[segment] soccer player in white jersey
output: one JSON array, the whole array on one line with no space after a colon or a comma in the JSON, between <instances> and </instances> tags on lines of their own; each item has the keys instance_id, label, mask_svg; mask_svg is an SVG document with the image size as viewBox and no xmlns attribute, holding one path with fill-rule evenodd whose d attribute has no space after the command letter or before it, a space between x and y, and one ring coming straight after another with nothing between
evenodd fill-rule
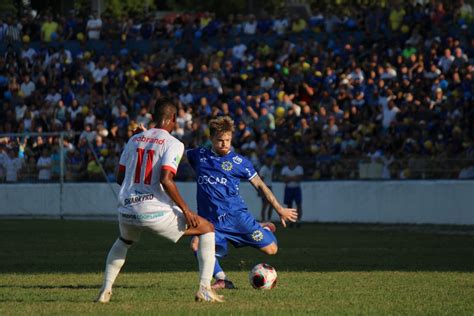
<instances>
[{"instance_id":1,"label":"soccer player in white jersey","mask_svg":"<svg viewBox=\"0 0 474 316\"><path fill-rule=\"evenodd\" d=\"M110 301L112 290L112 286L124 263L127 252L133 243L138 241L142 231L148 231L162 236L174 242L178 241L182 235L194 235L200 237L198 254L200 281L199 288L194 299L198 301L222 302L224 298L212 289L210 284L215 262L215 236L213 224L192 212L180 194L173 179L183 153L184 145L170 134L176 124L176 106L169 101L162 100L157 103L155 111L157 127L137 134L131 137L124 149L120 159L117 182L121 187L118 199L118 205L120 235L110 250L107 257L104 282L96 302L106 303Z\"/></svg>"}]
</instances>

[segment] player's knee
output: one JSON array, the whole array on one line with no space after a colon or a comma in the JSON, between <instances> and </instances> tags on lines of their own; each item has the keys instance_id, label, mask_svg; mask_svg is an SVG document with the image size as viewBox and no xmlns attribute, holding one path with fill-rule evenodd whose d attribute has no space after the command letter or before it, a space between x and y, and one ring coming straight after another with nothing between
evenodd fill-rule
<instances>
[{"instance_id":1,"label":"player's knee","mask_svg":"<svg viewBox=\"0 0 474 316\"><path fill-rule=\"evenodd\" d=\"M192 238L190 246L193 252L197 252L199 247L199 238L196 236Z\"/></svg>"},{"instance_id":2,"label":"player's knee","mask_svg":"<svg viewBox=\"0 0 474 316\"><path fill-rule=\"evenodd\" d=\"M277 254L278 250L278 246L274 243L272 243L272 244L262 249L265 253L269 255L273 255Z\"/></svg>"}]
</instances>

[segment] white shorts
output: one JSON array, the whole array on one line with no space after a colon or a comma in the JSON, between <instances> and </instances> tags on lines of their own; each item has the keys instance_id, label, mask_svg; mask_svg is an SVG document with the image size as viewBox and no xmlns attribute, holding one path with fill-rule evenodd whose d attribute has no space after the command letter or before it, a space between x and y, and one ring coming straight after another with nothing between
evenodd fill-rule
<instances>
[{"instance_id":1,"label":"white shorts","mask_svg":"<svg viewBox=\"0 0 474 316\"><path fill-rule=\"evenodd\" d=\"M168 239L176 243L184 233L186 229L186 221L184 215L179 207L173 207L173 211L168 211L162 216L146 221L138 219L136 216L119 213L119 223L120 235L123 239L136 242L139 241L142 231L149 231Z\"/></svg>"}]
</instances>

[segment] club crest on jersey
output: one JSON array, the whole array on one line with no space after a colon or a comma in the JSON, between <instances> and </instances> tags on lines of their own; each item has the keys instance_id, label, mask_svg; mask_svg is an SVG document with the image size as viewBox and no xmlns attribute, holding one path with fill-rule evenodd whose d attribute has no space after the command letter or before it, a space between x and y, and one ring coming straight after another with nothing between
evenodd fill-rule
<instances>
[{"instance_id":1,"label":"club crest on jersey","mask_svg":"<svg viewBox=\"0 0 474 316\"><path fill-rule=\"evenodd\" d=\"M255 230L252 234L252 239L256 241L261 241L263 238L263 233L259 230Z\"/></svg>"},{"instance_id":2,"label":"club crest on jersey","mask_svg":"<svg viewBox=\"0 0 474 316\"><path fill-rule=\"evenodd\" d=\"M234 156L233 158L233 162L236 164L241 164L243 160L241 160L243 159L237 156Z\"/></svg>"},{"instance_id":3,"label":"club crest on jersey","mask_svg":"<svg viewBox=\"0 0 474 316\"><path fill-rule=\"evenodd\" d=\"M228 171L232 170L233 165L232 164L232 163L228 161L224 161L221 165L221 168L226 171Z\"/></svg>"}]
</instances>

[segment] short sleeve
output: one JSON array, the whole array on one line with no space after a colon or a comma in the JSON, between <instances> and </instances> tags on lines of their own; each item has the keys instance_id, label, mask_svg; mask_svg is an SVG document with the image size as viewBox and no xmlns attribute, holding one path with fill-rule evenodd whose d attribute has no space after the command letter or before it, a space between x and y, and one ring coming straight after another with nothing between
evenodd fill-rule
<instances>
[{"instance_id":1,"label":"short sleeve","mask_svg":"<svg viewBox=\"0 0 474 316\"><path fill-rule=\"evenodd\" d=\"M246 179L250 181L253 178L257 175L257 173L251 162L248 159L244 158L242 159L242 163L240 164L238 169L239 171L238 177L242 179Z\"/></svg>"},{"instance_id":2,"label":"short sleeve","mask_svg":"<svg viewBox=\"0 0 474 316\"><path fill-rule=\"evenodd\" d=\"M125 167L129 158L129 147L127 144L124 148L119 161L119 166L121 166Z\"/></svg>"},{"instance_id":3,"label":"short sleeve","mask_svg":"<svg viewBox=\"0 0 474 316\"><path fill-rule=\"evenodd\" d=\"M298 176L303 176L304 174L303 168L300 166L297 167L297 172Z\"/></svg>"},{"instance_id":4,"label":"short sleeve","mask_svg":"<svg viewBox=\"0 0 474 316\"><path fill-rule=\"evenodd\" d=\"M178 167L184 151L184 145L180 142L174 142L167 148L163 155L161 168L167 170L171 171L172 173L176 174Z\"/></svg>"},{"instance_id":5,"label":"short sleeve","mask_svg":"<svg viewBox=\"0 0 474 316\"><path fill-rule=\"evenodd\" d=\"M287 176L287 173L288 169L286 166L282 169L281 174L283 176Z\"/></svg>"}]
</instances>

